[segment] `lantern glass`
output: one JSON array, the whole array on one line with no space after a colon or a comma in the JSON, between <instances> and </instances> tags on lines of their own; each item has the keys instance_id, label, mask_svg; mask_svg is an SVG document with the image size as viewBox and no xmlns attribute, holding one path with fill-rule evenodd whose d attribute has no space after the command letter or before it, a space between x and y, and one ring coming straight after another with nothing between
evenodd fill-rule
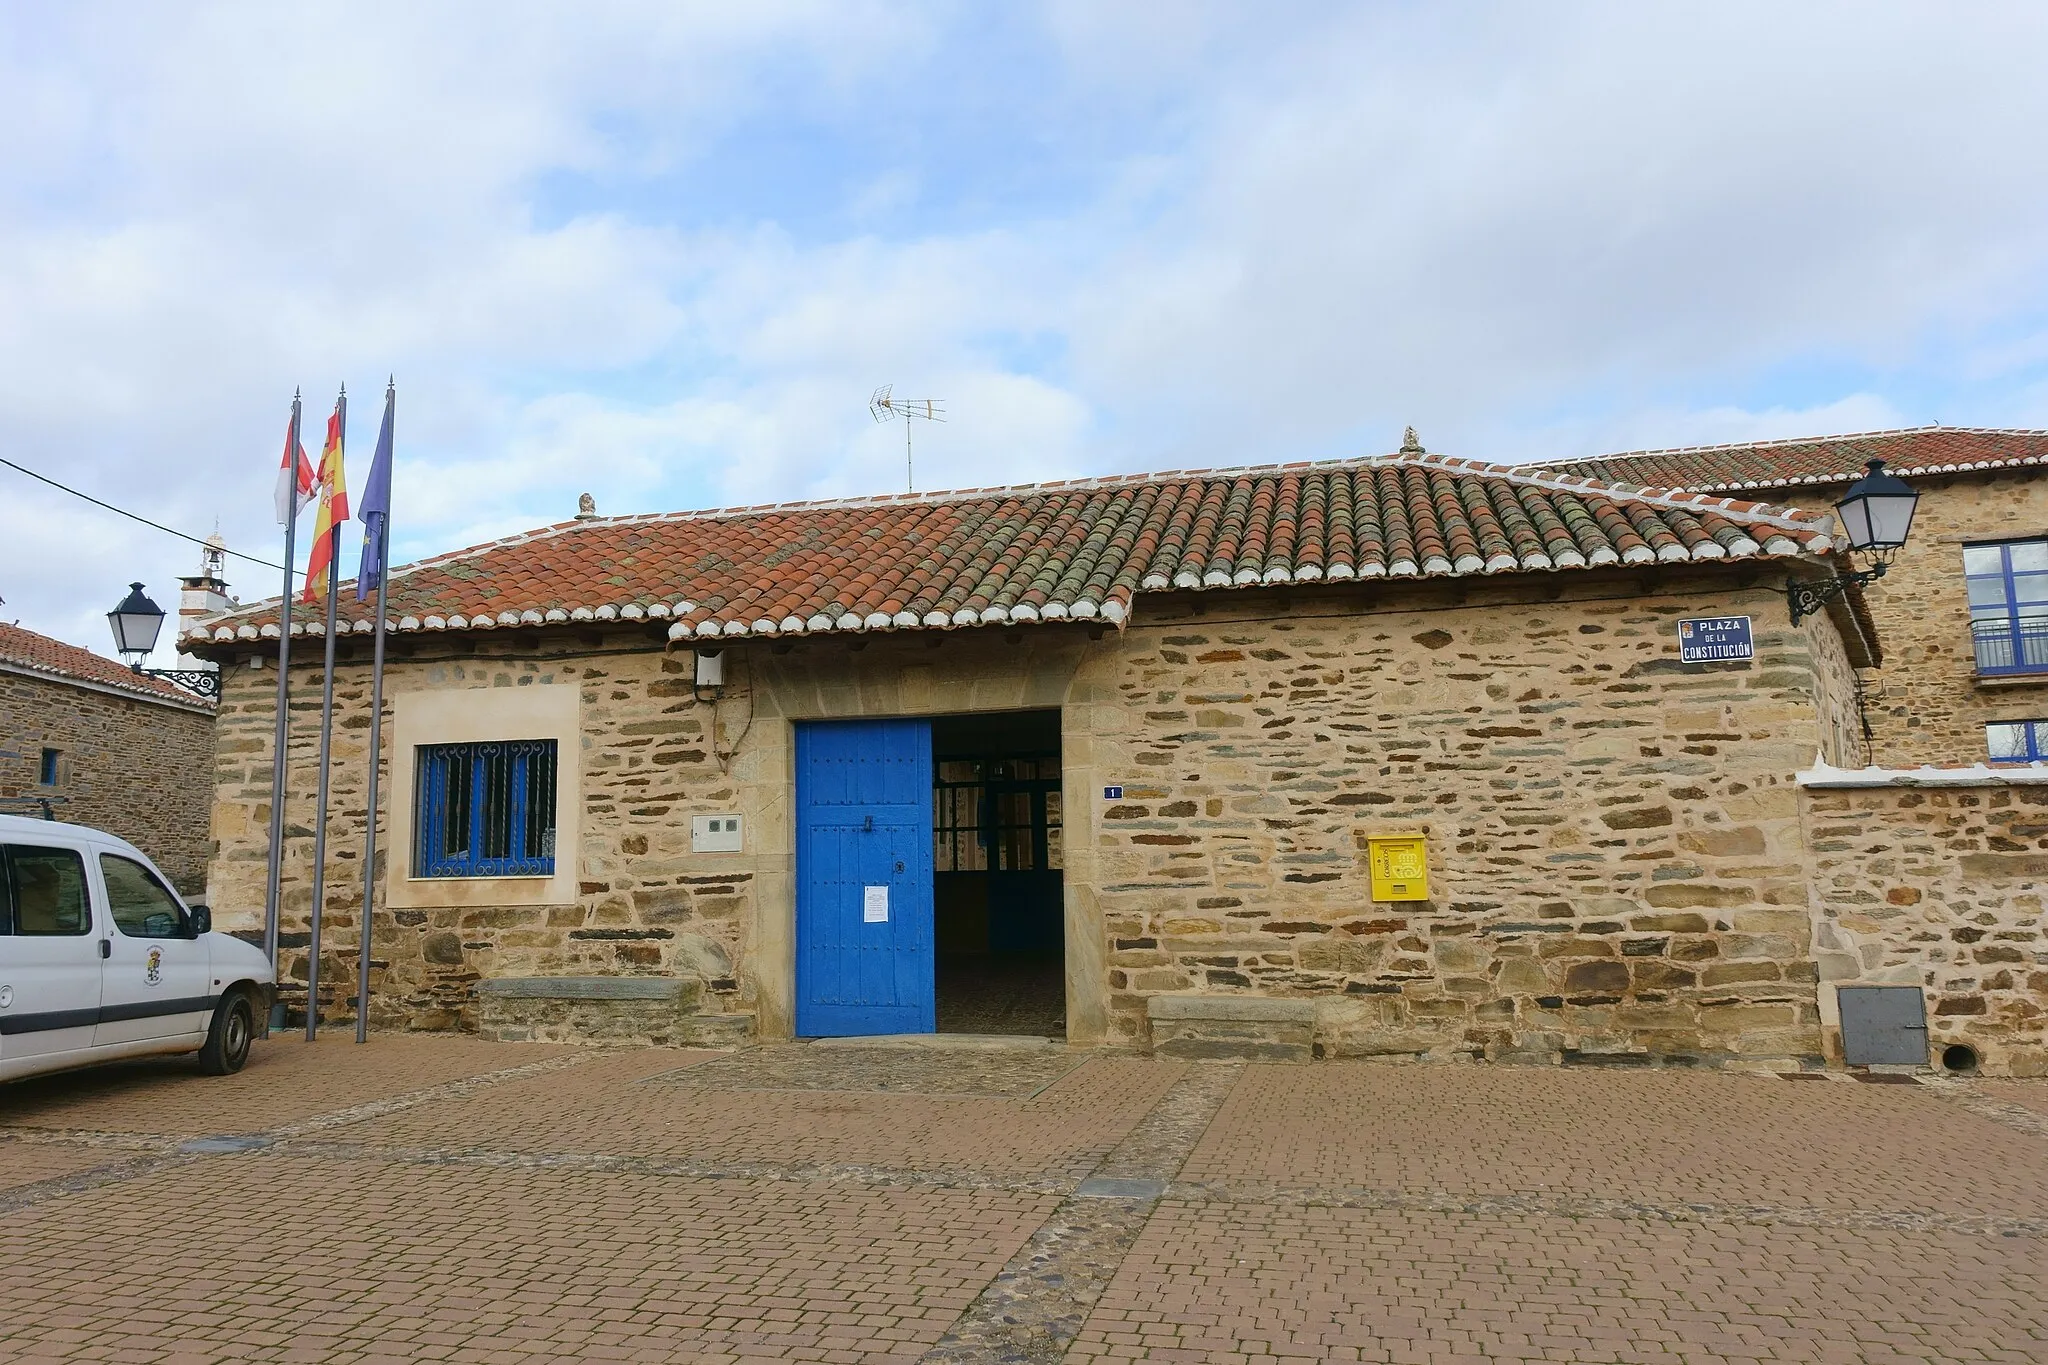
<instances>
[{"instance_id":1,"label":"lantern glass","mask_svg":"<svg viewBox=\"0 0 2048 1365\"><path fill-rule=\"evenodd\" d=\"M143 591L143 583L131 583L131 592L108 616L117 651L137 664L153 650L166 615Z\"/></svg>"},{"instance_id":2,"label":"lantern glass","mask_svg":"<svg viewBox=\"0 0 2048 1365\"><path fill-rule=\"evenodd\" d=\"M1887 552L1899 549L1907 539L1919 496L1908 484L1884 471L1882 461L1871 460L1865 476L1852 485L1836 507L1851 550Z\"/></svg>"}]
</instances>

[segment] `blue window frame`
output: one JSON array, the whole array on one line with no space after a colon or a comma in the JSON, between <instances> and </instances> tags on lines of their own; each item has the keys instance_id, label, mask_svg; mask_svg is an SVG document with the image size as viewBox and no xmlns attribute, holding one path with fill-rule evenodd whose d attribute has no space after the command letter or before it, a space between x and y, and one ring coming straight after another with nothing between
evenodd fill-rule
<instances>
[{"instance_id":1,"label":"blue window frame","mask_svg":"<svg viewBox=\"0 0 2048 1365\"><path fill-rule=\"evenodd\" d=\"M40 786L54 786L58 783L60 751L54 748L46 748L41 749L39 776Z\"/></svg>"},{"instance_id":2,"label":"blue window frame","mask_svg":"<svg viewBox=\"0 0 2048 1365\"><path fill-rule=\"evenodd\" d=\"M1965 546L1963 554L1976 664L1980 676L2048 671L2048 539Z\"/></svg>"},{"instance_id":3,"label":"blue window frame","mask_svg":"<svg viewBox=\"0 0 2048 1365\"><path fill-rule=\"evenodd\" d=\"M2048 760L2048 719L1993 723L1985 725L1987 748L1992 762L2027 762Z\"/></svg>"},{"instance_id":4,"label":"blue window frame","mask_svg":"<svg viewBox=\"0 0 2048 1365\"><path fill-rule=\"evenodd\" d=\"M553 739L423 746L418 749L415 875L428 878L451 877L552 876L555 860L557 743Z\"/></svg>"}]
</instances>

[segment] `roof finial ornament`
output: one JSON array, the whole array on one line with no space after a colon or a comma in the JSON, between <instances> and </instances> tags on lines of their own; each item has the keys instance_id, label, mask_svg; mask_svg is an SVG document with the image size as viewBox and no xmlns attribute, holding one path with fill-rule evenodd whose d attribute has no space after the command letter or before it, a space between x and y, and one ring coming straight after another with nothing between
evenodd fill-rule
<instances>
[{"instance_id":1,"label":"roof finial ornament","mask_svg":"<svg viewBox=\"0 0 2048 1365\"><path fill-rule=\"evenodd\" d=\"M578 501L577 520L592 520L598 518L594 497L589 491L581 494Z\"/></svg>"},{"instance_id":2,"label":"roof finial ornament","mask_svg":"<svg viewBox=\"0 0 2048 1365\"><path fill-rule=\"evenodd\" d=\"M1398 453L1405 455L1410 455L1426 453L1425 449L1420 443L1415 428L1411 425L1405 428L1403 443Z\"/></svg>"}]
</instances>

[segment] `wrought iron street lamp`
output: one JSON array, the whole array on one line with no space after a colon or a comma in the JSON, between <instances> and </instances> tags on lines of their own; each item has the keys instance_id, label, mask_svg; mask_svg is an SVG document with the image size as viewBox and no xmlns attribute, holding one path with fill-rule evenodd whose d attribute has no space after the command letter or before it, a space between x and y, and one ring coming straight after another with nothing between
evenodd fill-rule
<instances>
[{"instance_id":1,"label":"wrought iron street lamp","mask_svg":"<svg viewBox=\"0 0 2048 1365\"><path fill-rule=\"evenodd\" d=\"M1919 496L1907 483L1884 471L1882 460L1870 460L1865 475L1851 485L1836 507L1852 556L1867 556L1871 562L1869 569L1840 571L1831 579L1812 581L1793 580L1787 587L1793 625L1819 611L1826 602L1855 586L1866 584L1884 576L1893 557L1908 537Z\"/></svg>"},{"instance_id":2,"label":"wrought iron street lamp","mask_svg":"<svg viewBox=\"0 0 2048 1365\"><path fill-rule=\"evenodd\" d=\"M154 648L166 615L145 593L143 583L134 582L128 595L107 615L118 653L127 658L133 671L138 675L163 679L200 696L217 699L220 694L219 674L211 670L145 669L141 663Z\"/></svg>"}]
</instances>

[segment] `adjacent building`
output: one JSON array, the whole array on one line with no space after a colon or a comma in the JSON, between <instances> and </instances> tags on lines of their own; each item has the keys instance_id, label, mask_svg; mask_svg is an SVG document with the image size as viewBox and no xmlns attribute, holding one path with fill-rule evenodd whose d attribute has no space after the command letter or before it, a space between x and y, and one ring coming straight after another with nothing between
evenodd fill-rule
<instances>
[{"instance_id":1,"label":"adjacent building","mask_svg":"<svg viewBox=\"0 0 2048 1365\"><path fill-rule=\"evenodd\" d=\"M0 810L93 826L114 833L143 849L185 895L198 895L206 886L211 853L208 829L214 782L213 706L165 681L140 675L120 663L14 625L0 624Z\"/></svg>"},{"instance_id":2,"label":"adjacent building","mask_svg":"<svg viewBox=\"0 0 2048 1365\"><path fill-rule=\"evenodd\" d=\"M1930 427L1845 436L1629 453L1561 463L1549 468L1627 484L1825 509L1876 459L1922 494L1911 539L1866 597L1887 657L1884 669L1867 675L1861 707L1869 726L1864 762L1886 768L2048 760L2048 431Z\"/></svg>"}]
</instances>

